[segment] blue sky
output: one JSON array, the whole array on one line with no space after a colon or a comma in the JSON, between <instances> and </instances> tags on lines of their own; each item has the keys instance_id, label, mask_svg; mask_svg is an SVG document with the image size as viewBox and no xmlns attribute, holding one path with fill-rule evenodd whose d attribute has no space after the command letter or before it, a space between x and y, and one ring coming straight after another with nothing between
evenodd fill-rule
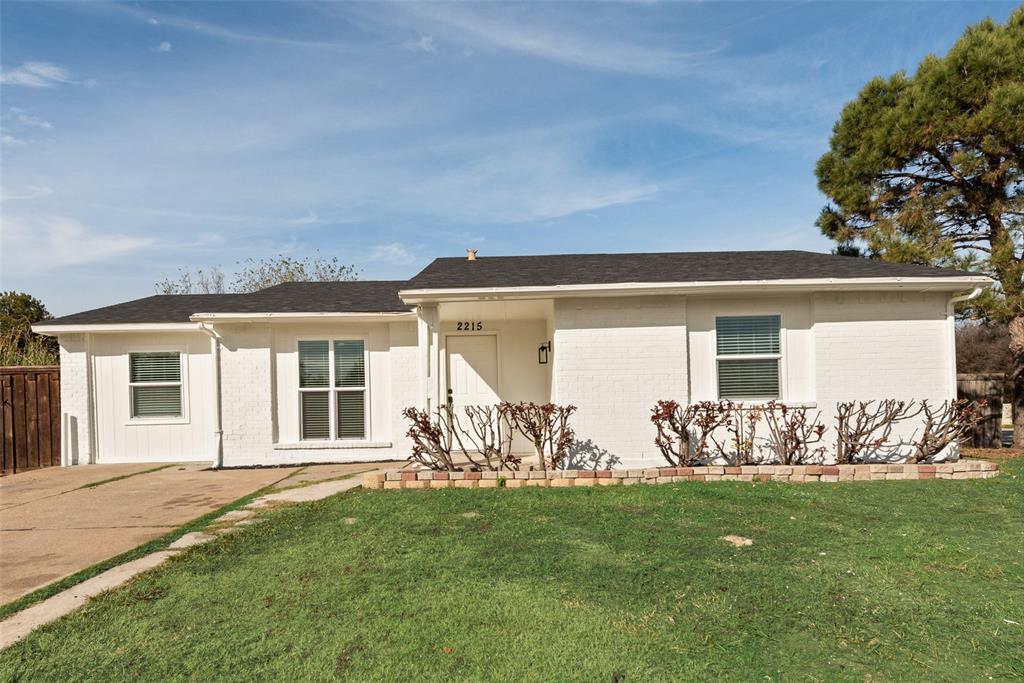
<instances>
[{"instance_id":1,"label":"blue sky","mask_svg":"<svg viewBox=\"0 0 1024 683\"><path fill-rule=\"evenodd\" d=\"M913 69L925 54L946 52L967 25L989 16L1004 22L1014 3L663 3L595 4L29 3L3 2L0 8L2 164L1 287L32 292L57 315L147 295L156 281L180 268L220 265L229 273L244 258L319 252L357 265L363 278L408 278L437 255L460 255L473 246L483 255L571 252L831 248L812 225L823 201L812 171L842 106L874 75Z\"/></svg>"}]
</instances>

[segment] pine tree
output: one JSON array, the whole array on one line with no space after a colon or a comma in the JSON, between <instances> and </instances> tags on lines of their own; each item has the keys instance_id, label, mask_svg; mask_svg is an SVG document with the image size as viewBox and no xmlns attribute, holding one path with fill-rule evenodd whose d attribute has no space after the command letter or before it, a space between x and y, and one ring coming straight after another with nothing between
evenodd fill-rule
<instances>
[{"instance_id":1,"label":"pine tree","mask_svg":"<svg viewBox=\"0 0 1024 683\"><path fill-rule=\"evenodd\" d=\"M926 56L912 77L901 71L887 78L875 77L844 109L833 130L829 151L819 159L816 170L820 188L830 200L816 223L824 234L837 242L839 252L857 251L883 260L961 267L991 275L998 283L970 304L964 315L1009 326L1012 364L1007 370L1014 410L1015 445L1024 447L1024 5L1003 26L989 19L969 28L945 56Z\"/></svg>"}]
</instances>

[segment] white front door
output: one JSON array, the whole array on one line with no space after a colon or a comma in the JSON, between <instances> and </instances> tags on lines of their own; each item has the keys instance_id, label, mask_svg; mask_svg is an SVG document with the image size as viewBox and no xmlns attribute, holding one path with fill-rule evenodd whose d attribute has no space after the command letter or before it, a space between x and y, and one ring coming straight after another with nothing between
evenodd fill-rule
<instances>
[{"instance_id":1,"label":"white front door","mask_svg":"<svg viewBox=\"0 0 1024 683\"><path fill-rule=\"evenodd\" d=\"M498 373L497 340L496 335L447 336L448 397L456 408L469 405L493 405L499 403L498 388Z\"/></svg>"}]
</instances>

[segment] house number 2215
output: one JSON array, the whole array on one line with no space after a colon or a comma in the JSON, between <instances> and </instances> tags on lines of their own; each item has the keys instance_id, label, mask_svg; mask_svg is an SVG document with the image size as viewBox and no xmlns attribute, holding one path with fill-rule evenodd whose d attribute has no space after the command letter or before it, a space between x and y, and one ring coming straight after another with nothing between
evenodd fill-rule
<instances>
[{"instance_id":1,"label":"house number 2215","mask_svg":"<svg viewBox=\"0 0 1024 683\"><path fill-rule=\"evenodd\" d=\"M457 322L457 331L479 331L483 329L483 324L479 321L469 322L471 321L464 321L462 322Z\"/></svg>"}]
</instances>

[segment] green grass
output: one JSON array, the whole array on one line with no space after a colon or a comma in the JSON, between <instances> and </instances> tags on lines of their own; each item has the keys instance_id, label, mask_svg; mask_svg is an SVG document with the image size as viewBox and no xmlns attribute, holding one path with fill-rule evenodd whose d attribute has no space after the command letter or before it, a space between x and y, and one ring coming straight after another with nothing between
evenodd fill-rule
<instances>
[{"instance_id":1,"label":"green grass","mask_svg":"<svg viewBox=\"0 0 1024 683\"><path fill-rule=\"evenodd\" d=\"M756 680L769 681L945 681L1010 680L1024 677L1024 459L1000 463L1004 474L990 480L789 485L728 482L581 489L390 492L355 491L312 504L283 507L266 513L268 520L189 551L160 569L102 597L0 654L0 678L7 680L117 680L596 681ZM719 538L734 533L754 539L751 547L735 548Z\"/></svg>"}]
</instances>

